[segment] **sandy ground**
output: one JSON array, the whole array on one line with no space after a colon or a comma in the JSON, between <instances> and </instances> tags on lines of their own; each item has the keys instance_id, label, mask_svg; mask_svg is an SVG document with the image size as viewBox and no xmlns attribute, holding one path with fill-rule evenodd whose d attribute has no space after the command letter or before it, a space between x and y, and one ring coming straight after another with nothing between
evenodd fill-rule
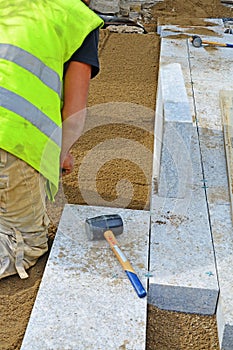
<instances>
[{"instance_id":1,"label":"sandy ground","mask_svg":"<svg viewBox=\"0 0 233 350\"><path fill-rule=\"evenodd\" d=\"M144 24L149 33L145 35L135 34L120 34L110 33L106 30L101 30L100 53L101 73L91 82L87 123L83 135L74 147L73 152L75 159L75 172L64 179L55 204L49 206L49 211L52 222L50 229L50 244L52 244L63 206L67 202L80 204L118 206L136 209L149 209L150 186L153 145L153 129L158 67L159 49L159 38L155 33L156 24L159 17L160 23L164 22L186 24L194 17L207 18L233 17L231 9L222 6L219 1L214 0L196 1L167 0L154 6L152 10L153 18L150 23ZM147 349L170 350L202 350L218 350L218 346L215 316L207 317L164 311L149 305L148 312ZM47 258L45 255L35 267L30 270L30 279L22 281L16 276L1 281L0 296L0 350L19 349L36 295ZM125 152L124 157L119 158L117 152L124 141ZM139 154L145 154L146 164L140 160ZM101 159L100 165L96 166L96 158ZM116 151L109 153L107 149L115 149Z\"/></svg>"}]
</instances>

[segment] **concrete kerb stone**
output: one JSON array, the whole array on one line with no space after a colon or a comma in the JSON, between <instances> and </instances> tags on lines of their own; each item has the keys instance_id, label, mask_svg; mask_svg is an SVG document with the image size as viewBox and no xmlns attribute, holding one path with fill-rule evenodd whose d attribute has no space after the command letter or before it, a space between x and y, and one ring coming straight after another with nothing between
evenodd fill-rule
<instances>
[{"instance_id":1,"label":"concrete kerb stone","mask_svg":"<svg viewBox=\"0 0 233 350\"><path fill-rule=\"evenodd\" d=\"M122 217L124 226L124 233L116 238L121 245L122 250L131 262L143 285L147 289L148 271L148 252L150 217L150 213L145 211L115 208L72 205L66 205L61 218L58 229L27 328L22 345L21 350L40 350L83 349L87 350L100 349L126 349L145 350L147 310L147 298L139 298L133 288L126 275L106 241L89 241L85 232L85 219L99 215L118 214Z\"/></svg>"}]
</instances>

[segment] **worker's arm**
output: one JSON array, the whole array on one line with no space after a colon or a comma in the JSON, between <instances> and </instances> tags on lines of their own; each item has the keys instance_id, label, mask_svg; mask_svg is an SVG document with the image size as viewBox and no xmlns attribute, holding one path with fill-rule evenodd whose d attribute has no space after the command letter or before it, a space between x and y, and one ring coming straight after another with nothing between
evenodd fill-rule
<instances>
[{"instance_id":1,"label":"worker's arm","mask_svg":"<svg viewBox=\"0 0 233 350\"><path fill-rule=\"evenodd\" d=\"M92 67L88 64L80 62L72 61L69 65L65 75L64 82L64 103L62 111L62 118L63 122L62 131L62 146L60 160L60 166L62 170L63 168L63 173L67 174L71 172L73 167L73 161L72 157L69 152L74 143L75 143L82 133L85 121L87 100Z\"/></svg>"}]
</instances>

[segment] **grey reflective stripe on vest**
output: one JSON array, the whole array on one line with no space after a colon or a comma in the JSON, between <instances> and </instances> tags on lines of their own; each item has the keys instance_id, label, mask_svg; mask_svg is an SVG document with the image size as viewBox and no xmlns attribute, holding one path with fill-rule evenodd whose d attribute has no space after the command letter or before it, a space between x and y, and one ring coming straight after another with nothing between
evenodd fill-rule
<instances>
[{"instance_id":1,"label":"grey reflective stripe on vest","mask_svg":"<svg viewBox=\"0 0 233 350\"><path fill-rule=\"evenodd\" d=\"M46 85L53 90L61 97L61 82L58 73L53 70L47 66L39 59L35 56L24 50L16 46L8 44L0 44L0 58L13 62L23 68L27 70L37 77Z\"/></svg>"},{"instance_id":2,"label":"grey reflective stripe on vest","mask_svg":"<svg viewBox=\"0 0 233 350\"><path fill-rule=\"evenodd\" d=\"M52 140L61 148L61 137L62 133L61 131L61 127L57 126L50 118L31 103L22 97L0 86L0 106L1 106L19 115L39 129L43 133Z\"/></svg>"}]
</instances>

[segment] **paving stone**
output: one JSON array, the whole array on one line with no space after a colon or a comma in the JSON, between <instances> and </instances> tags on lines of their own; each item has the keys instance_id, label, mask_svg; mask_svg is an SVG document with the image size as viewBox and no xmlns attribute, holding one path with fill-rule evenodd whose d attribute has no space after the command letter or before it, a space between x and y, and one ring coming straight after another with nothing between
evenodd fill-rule
<instances>
[{"instance_id":1,"label":"paving stone","mask_svg":"<svg viewBox=\"0 0 233 350\"><path fill-rule=\"evenodd\" d=\"M184 96L186 92L184 90L188 91L187 97L192 96L192 88L191 84L187 84L187 81L190 81L190 76L189 64L187 58L187 46L185 41L174 42L172 39L168 40L166 38L161 41L160 69L159 74L157 94L156 103L156 112L154 134L155 135L154 150L153 177L152 191L158 193L158 185L160 170L160 162L162 150L163 138L163 128L164 98L164 94L168 94L166 98L172 101L181 102L182 98L180 97L179 92L174 92L173 83L170 78L170 85L167 81L165 85L168 88L164 89L163 84L162 74L163 68L169 72L169 66L172 71L172 67L176 67L179 71L179 76L181 75L180 66L182 71L181 84L183 90L181 96ZM190 113L193 117L194 112L192 109L192 104L189 104ZM186 85L182 86L183 77L184 77L188 77L189 79L185 79ZM172 73L173 80L176 74ZM185 98L185 103L189 100Z\"/></svg>"},{"instance_id":2,"label":"paving stone","mask_svg":"<svg viewBox=\"0 0 233 350\"><path fill-rule=\"evenodd\" d=\"M104 207L95 207L72 205L66 205L64 210L38 293L22 345L21 350L31 350L33 345L33 349L53 350L68 349L106 349L121 349L145 350L147 297L140 299L137 295L106 241L88 241L84 227L85 219L106 214L120 214L124 223L124 233L118 239L123 251L131 262L143 284L147 286L148 262L148 239L150 216L150 212Z\"/></svg>"},{"instance_id":3,"label":"paving stone","mask_svg":"<svg viewBox=\"0 0 233 350\"><path fill-rule=\"evenodd\" d=\"M205 314L215 314L219 290L218 286L213 247L208 218L208 214L204 188L200 157L200 152L197 135L193 135L190 147L190 167L192 170L189 186L184 199L176 198L161 197L157 194L152 194L151 205L151 219L152 223L151 230L150 259L150 272L152 275L149 286L149 297L148 302L162 309L192 313Z\"/></svg>"},{"instance_id":4,"label":"paving stone","mask_svg":"<svg viewBox=\"0 0 233 350\"><path fill-rule=\"evenodd\" d=\"M182 198L185 196L187 189L187 183L190 175L189 162L191 135L193 130L192 119L189 106L188 99L185 88L181 66L175 63L168 65L163 65L160 69L160 79L161 89L162 109L159 118L163 119L163 124L162 128L163 132L162 137L161 156L159 157L161 165L160 169L158 191L159 196L164 197Z\"/></svg>"}]
</instances>

